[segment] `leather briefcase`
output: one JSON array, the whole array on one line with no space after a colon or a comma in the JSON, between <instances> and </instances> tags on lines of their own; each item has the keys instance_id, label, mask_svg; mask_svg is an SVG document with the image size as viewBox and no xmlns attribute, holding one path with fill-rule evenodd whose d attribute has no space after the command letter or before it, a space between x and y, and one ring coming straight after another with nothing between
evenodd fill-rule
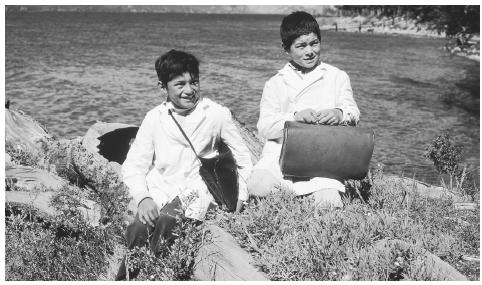
<instances>
[{"instance_id":1,"label":"leather briefcase","mask_svg":"<svg viewBox=\"0 0 482 285\"><path fill-rule=\"evenodd\" d=\"M334 126L307 124L288 120L285 124L283 142L279 164L280 162L281 171L286 178L294 178L325 177L339 180L354 179L363 179L367 174L374 147L374 134L373 130L359 127L343 126Z\"/></svg>"}]
</instances>

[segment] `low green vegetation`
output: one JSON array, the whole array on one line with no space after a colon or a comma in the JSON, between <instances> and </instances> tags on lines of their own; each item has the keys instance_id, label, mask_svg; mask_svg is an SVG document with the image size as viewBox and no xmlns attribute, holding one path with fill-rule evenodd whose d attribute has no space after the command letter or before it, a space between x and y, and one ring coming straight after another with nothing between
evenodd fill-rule
<instances>
[{"instance_id":1,"label":"low green vegetation","mask_svg":"<svg viewBox=\"0 0 482 285\"><path fill-rule=\"evenodd\" d=\"M6 209L6 224L5 233L6 237L5 270L6 280L97 280L105 271L110 257L116 244L124 243L123 236L127 211L127 192L119 178L112 173L106 173L106 167L95 163L91 157L85 156L86 160L91 160L85 165L90 165L100 175L92 187L88 187L76 173L74 167L68 163L74 149L84 151L79 141L72 142L54 142L45 145L45 157L37 158L34 163L29 163L29 159L14 159L22 164L54 171L60 176L67 179L70 183L55 194L50 203L52 207L56 209L59 214L55 216L50 216L38 212L34 208L27 206L7 204ZM93 226L85 222L78 208L86 206L81 204L84 199L89 199L101 206L99 226ZM12 157L28 158L30 156L23 154L15 157L8 147L7 152ZM41 166L37 164L40 160L44 162Z\"/></svg>"},{"instance_id":2,"label":"low green vegetation","mask_svg":"<svg viewBox=\"0 0 482 285\"><path fill-rule=\"evenodd\" d=\"M30 153L24 150L22 147L13 145L11 143L7 142L6 141L5 147L5 151L10 157L10 161L15 164L29 166L34 166L32 167L38 166L38 162L39 158L37 156Z\"/></svg>"},{"instance_id":3,"label":"low green vegetation","mask_svg":"<svg viewBox=\"0 0 482 285\"><path fill-rule=\"evenodd\" d=\"M106 266L108 253L112 245L108 232L103 228L88 226L78 214L68 208L63 211L61 215L54 218L46 218L37 215L33 209L8 206L6 210L5 245L5 272L6 280L96 280L99 272Z\"/></svg>"},{"instance_id":4,"label":"low green vegetation","mask_svg":"<svg viewBox=\"0 0 482 285\"><path fill-rule=\"evenodd\" d=\"M440 175L441 185L446 188L461 195L468 194L474 199L478 192L477 186L475 184L475 180L472 173L467 171L467 166L461 166L463 147L455 143L448 133L445 133L433 139L426 152L426 157L432 161L436 170Z\"/></svg>"},{"instance_id":5,"label":"low green vegetation","mask_svg":"<svg viewBox=\"0 0 482 285\"><path fill-rule=\"evenodd\" d=\"M56 173L70 182L52 198L51 205L58 211L59 215L52 217L39 212L33 208L20 205L6 204L6 261L5 270L6 280L56 280L63 281L113 279L118 268L109 268L109 262L113 257L117 247L125 251L125 229L129 220L127 190L115 171L107 165L100 163L84 149L79 140L71 141L55 141L44 144L45 156L40 158L12 147L5 149L17 164L47 169ZM177 239L172 242L161 245L160 252L154 255L143 249L136 249L128 252L129 260L128 264L139 264L143 268L136 280L190 280L194 264L194 258L201 243L202 226L197 226L187 221L181 221L174 231ZM86 198L101 206L99 226L93 226L84 221L78 209ZM114 263L115 267L121 262L121 256ZM71 161L76 161L78 165L74 165ZM37 164L40 159L44 164Z\"/></svg>"},{"instance_id":6,"label":"low green vegetation","mask_svg":"<svg viewBox=\"0 0 482 285\"><path fill-rule=\"evenodd\" d=\"M158 253L153 253L146 247L142 248L137 247L128 251L126 267L132 267L141 268L139 275L134 279L137 281L184 281L191 280L195 263L195 258L203 241L203 225L197 225L191 221L178 218L178 223L173 230L173 235L175 239L161 242Z\"/></svg>"},{"instance_id":7,"label":"low green vegetation","mask_svg":"<svg viewBox=\"0 0 482 285\"><path fill-rule=\"evenodd\" d=\"M443 276L438 275L424 257L429 253L441 258L471 280L480 280L480 262L466 261L464 257L480 257L480 210L459 210L450 196L435 198L422 197L407 183L397 182L375 169L364 181L348 181L343 209L318 209L310 197L294 197L281 191L262 199L251 199L242 214L234 214L218 211L208 219L228 231L252 256L257 266L272 280L442 280ZM46 148L48 167L71 182L50 201L60 214L55 217L45 216L30 208L10 204L6 206L6 233L5 270L6 280L113 280L119 263L126 250L124 232L129 219L127 208L127 192L116 173L104 165L98 164L93 157L86 154L79 142L55 142ZM174 232L177 239L161 244L159 253L153 254L145 249L138 248L128 252L128 266L139 265L142 269L136 280L192 280L196 254L205 240L205 227L181 220ZM85 198L95 201L101 206L100 224L94 227L83 221L77 209ZM471 185L470 196L465 192L458 193L479 206L480 195L476 186L469 183L461 186ZM87 160L81 172L66 156ZM436 153L437 146L432 144L432 150ZM437 162L443 164L442 154ZM18 158L26 164L30 160ZM122 254L114 254L118 248Z\"/></svg>"},{"instance_id":8,"label":"low green vegetation","mask_svg":"<svg viewBox=\"0 0 482 285\"><path fill-rule=\"evenodd\" d=\"M434 275L429 264L425 264L421 258L425 250L441 257L473 280L479 279L479 264L460 264L460 258L465 255L479 256L480 241L479 228L479 211L457 211L451 199L428 199L420 196L404 185L388 184L382 174L373 179L368 203L364 203L359 199L350 198L358 195L351 189L346 197L344 209L335 209L325 210L317 209L310 198L296 198L281 191L264 199L252 199L243 214L236 216L226 213L221 214L216 217L217 222L235 236L242 245L253 254L258 266L273 280L440 280L440 276ZM401 248L394 244L387 250L384 241L400 240L412 245L407 249Z\"/></svg>"}]
</instances>

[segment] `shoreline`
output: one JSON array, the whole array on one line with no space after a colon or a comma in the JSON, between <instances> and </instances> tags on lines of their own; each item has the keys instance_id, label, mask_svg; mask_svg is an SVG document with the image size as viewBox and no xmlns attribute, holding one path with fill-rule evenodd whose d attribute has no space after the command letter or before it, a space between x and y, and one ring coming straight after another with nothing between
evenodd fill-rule
<instances>
[{"instance_id":1,"label":"shoreline","mask_svg":"<svg viewBox=\"0 0 482 285\"><path fill-rule=\"evenodd\" d=\"M359 16L354 17L318 17L316 18L322 31L353 32L381 34L384 35L401 35L419 38L446 38L444 33L438 34L436 31L430 30L426 24L416 24L415 20L411 19L407 20L399 16L394 20L384 17L383 18ZM470 60L480 62L480 35L473 35L472 39L468 42L472 45L465 50L461 47L454 43L455 39L447 39L447 43L442 48L451 54L464 57Z\"/></svg>"}]
</instances>

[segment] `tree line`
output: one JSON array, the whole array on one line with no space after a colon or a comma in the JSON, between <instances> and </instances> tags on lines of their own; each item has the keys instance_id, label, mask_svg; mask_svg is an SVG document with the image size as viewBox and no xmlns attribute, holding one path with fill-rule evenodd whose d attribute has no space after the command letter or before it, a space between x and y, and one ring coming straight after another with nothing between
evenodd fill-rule
<instances>
[{"instance_id":1,"label":"tree line","mask_svg":"<svg viewBox=\"0 0 482 285\"><path fill-rule=\"evenodd\" d=\"M445 33L448 38L461 36L470 40L472 34L480 33L480 6L472 5L342 5L336 7L341 10L343 16L361 15L366 16L387 17L392 18L392 24L397 17L403 17L407 20L411 19L415 20L417 24L426 24L428 28L436 31L439 33Z\"/></svg>"}]
</instances>

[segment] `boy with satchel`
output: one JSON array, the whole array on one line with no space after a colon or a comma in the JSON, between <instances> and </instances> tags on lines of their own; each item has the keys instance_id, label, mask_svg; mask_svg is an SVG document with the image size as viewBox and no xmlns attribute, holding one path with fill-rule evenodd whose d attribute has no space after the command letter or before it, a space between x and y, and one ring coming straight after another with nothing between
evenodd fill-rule
<instances>
[{"instance_id":1,"label":"boy with satchel","mask_svg":"<svg viewBox=\"0 0 482 285\"><path fill-rule=\"evenodd\" d=\"M243 202L248 198L247 187L245 182L252 169L250 154L233 122L229 109L201 96L199 81L199 62L193 55L180 51L172 50L157 58L155 66L162 95L167 95L167 100L154 108L147 113L140 127L133 143L122 166L123 180L138 206L136 218L127 228L127 241L129 249L139 246L145 246L149 238L151 249L155 254L160 240L170 239L172 230L176 223L176 215L197 221L202 221L209 207L215 203L224 205L230 210L239 210ZM125 257L116 275L116 280L125 280L129 273L129 279L134 278L140 272L138 268L126 273Z\"/></svg>"},{"instance_id":2,"label":"boy with satchel","mask_svg":"<svg viewBox=\"0 0 482 285\"><path fill-rule=\"evenodd\" d=\"M254 167L248 183L248 190L250 194L258 196L265 196L278 189L292 191L297 195L303 195L312 194L319 205L341 207L342 203L340 193L345 191L344 184L340 180L323 177L316 177L302 181L284 178L280 168L279 161L282 144L285 121L296 121L311 124L338 125L357 125L360 113L353 96L349 78L345 72L320 60L321 46L321 38L319 26L313 16L305 12L294 12L283 19L280 30L282 45L290 60L278 73L267 81L264 88L260 104L260 116L257 125L259 134L266 140L260 160Z\"/></svg>"}]
</instances>

